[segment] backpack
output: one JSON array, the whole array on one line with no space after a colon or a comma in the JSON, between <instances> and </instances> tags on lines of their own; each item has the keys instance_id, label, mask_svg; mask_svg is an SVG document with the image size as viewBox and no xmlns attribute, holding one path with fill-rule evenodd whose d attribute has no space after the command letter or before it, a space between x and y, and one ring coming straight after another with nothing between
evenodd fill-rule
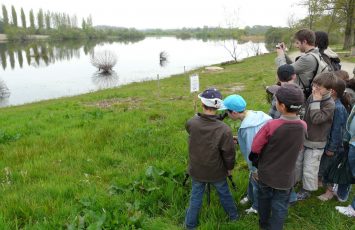
<instances>
[{"instance_id":1,"label":"backpack","mask_svg":"<svg viewBox=\"0 0 355 230\"><path fill-rule=\"evenodd\" d=\"M342 69L341 68L340 59L338 58L329 58L330 60L330 64L332 68L333 71L337 71Z\"/></svg>"},{"instance_id":2,"label":"backpack","mask_svg":"<svg viewBox=\"0 0 355 230\"><path fill-rule=\"evenodd\" d=\"M333 71L333 68L325 61L321 55L313 52L309 52L308 54L313 56L316 60L317 61L317 65L314 71L313 72L313 76L309 83L309 85L307 88L304 83L301 79L300 79L304 89L304 94L306 99L311 95L312 91L312 84L314 77L321 73L325 73Z\"/></svg>"}]
</instances>

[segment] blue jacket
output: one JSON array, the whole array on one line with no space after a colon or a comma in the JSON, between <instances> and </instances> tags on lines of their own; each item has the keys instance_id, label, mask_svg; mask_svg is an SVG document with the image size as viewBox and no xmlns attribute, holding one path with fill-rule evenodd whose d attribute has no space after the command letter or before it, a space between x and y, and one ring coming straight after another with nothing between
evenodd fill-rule
<instances>
[{"instance_id":1,"label":"blue jacket","mask_svg":"<svg viewBox=\"0 0 355 230\"><path fill-rule=\"evenodd\" d=\"M345 134L345 129L348 116L348 112L347 111L341 102L340 99L336 99L335 102L335 108L334 113L333 120L330 132L325 150L336 152L341 151L343 148L343 138Z\"/></svg>"},{"instance_id":2,"label":"blue jacket","mask_svg":"<svg viewBox=\"0 0 355 230\"><path fill-rule=\"evenodd\" d=\"M347 121L346 126L346 132L347 130L345 137L344 136L344 141L348 141L351 144L355 146L355 134L353 130L350 130L350 125L353 119L354 119L355 111L355 106L353 106L350 114Z\"/></svg>"},{"instance_id":3,"label":"blue jacket","mask_svg":"<svg viewBox=\"0 0 355 230\"><path fill-rule=\"evenodd\" d=\"M248 157L251 150L252 143L254 138L256 134L267 121L272 119L270 116L261 111L256 111L248 110L246 116L241 123L240 127L238 130L238 141L240 148L240 150L248 164L248 167L250 171L256 171L256 168L252 166L251 160L250 162L248 158Z\"/></svg>"}]
</instances>

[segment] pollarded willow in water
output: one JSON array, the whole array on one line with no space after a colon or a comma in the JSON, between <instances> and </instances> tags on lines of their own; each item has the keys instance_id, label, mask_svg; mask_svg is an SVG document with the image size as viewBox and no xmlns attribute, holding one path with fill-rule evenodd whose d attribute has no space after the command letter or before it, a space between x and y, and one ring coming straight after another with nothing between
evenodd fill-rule
<instances>
[{"instance_id":1,"label":"pollarded willow in water","mask_svg":"<svg viewBox=\"0 0 355 230\"><path fill-rule=\"evenodd\" d=\"M112 68L116 65L117 61L117 56L111 51L106 50L104 51L96 52L95 51L91 57L91 62L93 66L97 67L99 71L108 72L112 71Z\"/></svg>"}]
</instances>

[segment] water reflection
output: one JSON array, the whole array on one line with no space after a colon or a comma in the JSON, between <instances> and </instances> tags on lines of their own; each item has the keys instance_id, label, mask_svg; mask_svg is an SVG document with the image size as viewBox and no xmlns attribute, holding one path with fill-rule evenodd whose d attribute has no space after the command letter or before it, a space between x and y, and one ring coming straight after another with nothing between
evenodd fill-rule
<instances>
[{"instance_id":1,"label":"water reflection","mask_svg":"<svg viewBox=\"0 0 355 230\"><path fill-rule=\"evenodd\" d=\"M10 91L4 81L0 79L0 99L8 98L10 95Z\"/></svg>"},{"instance_id":2,"label":"water reflection","mask_svg":"<svg viewBox=\"0 0 355 230\"><path fill-rule=\"evenodd\" d=\"M162 67L166 67L168 63L168 56L167 52L163 51L159 53L159 65Z\"/></svg>"},{"instance_id":3,"label":"water reflection","mask_svg":"<svg viewBox=\"0 0 355 230\"><path fill-rule=\"evenodd\" d=\"M112 88L113 87L118 86L119 82L119 78L116 72L112 70L110 71L98 71L93 74L92 78L92 82L100 89Z\"/></svg>"},{"instance_id":4,"label":"water reflection","mask_svg":"<svg viewBox=\"0 0 355 230\"><path fill-rule=\"evenodd\" d=\"M4 71L10 66L13 70L17 66L23 69L24 65L24 56L26 59L28 66L39 67L44 67L54 63L57 61L68 60L75 58L80 59L80 50L83 49L85 55L92 54L95 46L99 44L106 43L110 44L116 41L113 40L107 41L89 40L81 41L72 40L70 41L62 41L58 42L54 41L36 41L21 43L0 43L0 53L1 65ZM138 42L140 40L134 40L132 41L120 41L126 44Z\"/></svg>"}]
</instances>

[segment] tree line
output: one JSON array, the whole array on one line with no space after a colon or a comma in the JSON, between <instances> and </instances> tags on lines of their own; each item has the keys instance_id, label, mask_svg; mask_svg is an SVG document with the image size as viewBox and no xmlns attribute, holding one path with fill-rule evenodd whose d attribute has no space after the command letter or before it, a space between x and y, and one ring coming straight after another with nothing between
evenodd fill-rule
<instances>
[{"instance_id":1,"label":"tree line","mask_svg":"<svg viewBox=\"0 0 355 230\"><path fill-rule=\"evenodd\" d=\"M0 21L0 33L6 33L8 40L26 40L31 38L31 35L47 35L53 39L59 39L63 40L68 39L95 39L112 37L113 38L137 38L141 39L145 36L140 32L134 29L118 30L120 29L102 30L98 30L93 27L93 20L90 14L87 18L82 18L79 27L79 20L77 16L64 13L45 11L43 9L39 9L36 13L31 9L28 13L28 17L26 15L22 7L20 10L20 17L18 17L16 9L12 4L11 9L11 16L9 13L5 5L2 5L2 18Z\"/></svg>"},{"instance_id":2,"label":"tree line","mask_svg":"<svg viewBox=\"0 0 355 230\"><path fill-rule=\"evenodd\" d=\"M307 16L300 20L294 20L293 16L290 16L288 20L288 27L280 28L270 28L265 34L265 42L274 44L281 41L285 41L292 45L291 39L294 32L301 28L308 28L315 31L324 31L329 34L330 42L333 44L338 43L336 44L343 43L343 50L347 50L354 46L355 46L355 0L302 0L299 4L307 9Z\"/></svg>"}]
</instances>

